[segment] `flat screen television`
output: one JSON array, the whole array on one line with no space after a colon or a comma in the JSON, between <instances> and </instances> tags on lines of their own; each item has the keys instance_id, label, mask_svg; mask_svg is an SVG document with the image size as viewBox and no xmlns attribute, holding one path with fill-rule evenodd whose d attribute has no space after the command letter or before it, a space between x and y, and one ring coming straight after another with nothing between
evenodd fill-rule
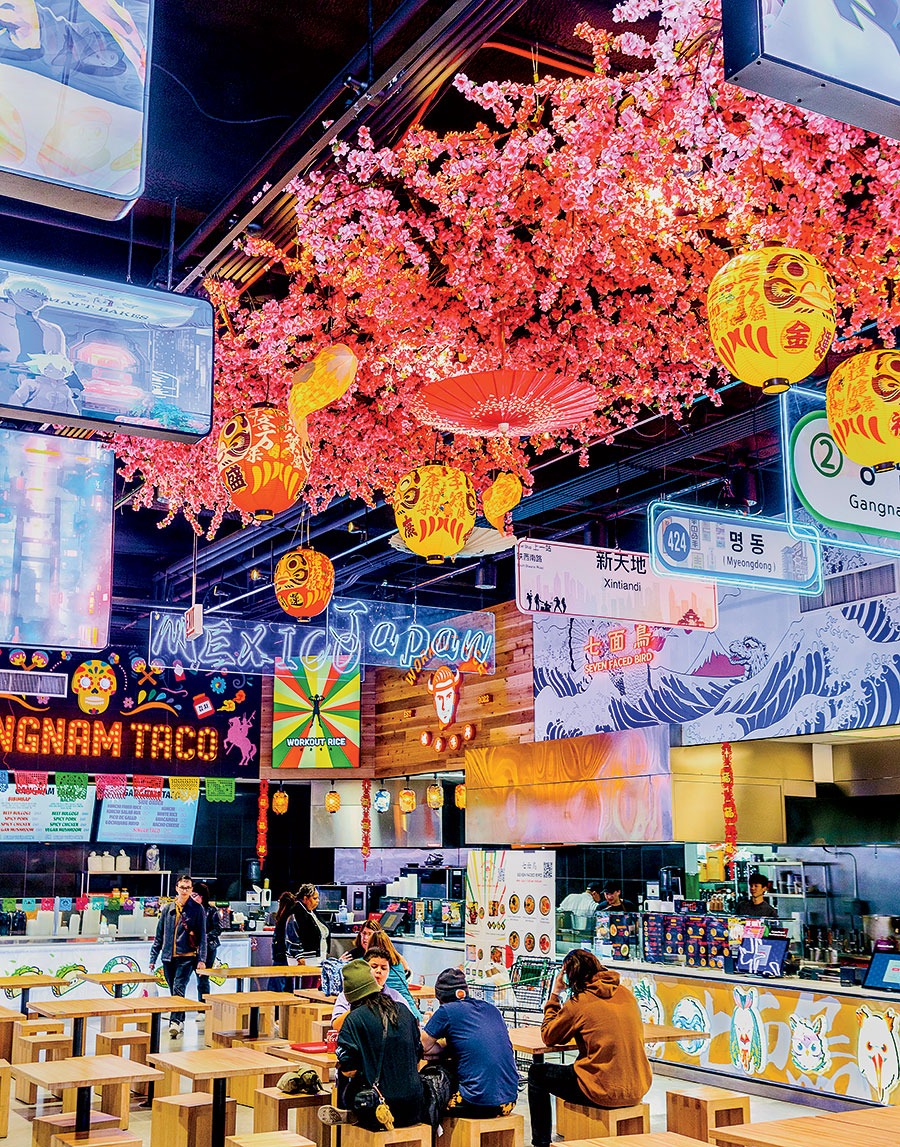
<instances>
[{"instance_id":1,"label":"flat screen television","mask_svg":"<svg viewBox=\"0 0 900 1147\"><path fill-rule=\"evenodd\" d=\"M893 952L876 951L872 953L869 964L864 977L863 986L885 991L900 992L900 954Z\"/></svg>"},{"instance_id":2,"label":"flat screen television","mask_svg":"<svg viewBox=\"0 0 900 1147\"><path fill-rule=\"evenodd\" d=\"M102 843L147 845L151 844L192 845L199 801L186 802L173 799L165 792L161 801L140 801L129 795L120 799L106 798L101 802L99 822L96 834L97 842Z\"/></svg>"},{"instance_id":3,"label":"flat screen television","mask_svg":"<svg viewBox=\"0 0 900 1147\"><path fill-rule=\"evenodd\" d=\"M88 786L86 799L82 801L62 801L56 793L55 786L49 786L46 794L17 793L15 784L11 783L5 791L0 792L0 843L37 842L85 842L90 840L96 792L95 785Z\"/></svg>"},{"instance_id":4,"label":"flat screen television","mask_svg":"<svg viewBox=\"0 0 900 1147\"><path fill-rule=\"evenodd\" d=\"M779 977L783 975L783 967L788 950L789 940L782 938L771 938L755 936L744 936L737 953L737 972L744 974L752 974L767 977Z\"/></svg>"},{"instance_id":5,"label":"flat screen television","mask_svg":"<svg viewBox=\"0 0 900 1147\"><path fill-rule=\"evenodd\" d=\"M317 912L336 912L340 910L341 902L344 898L344 890L341 888L318 887L319 901Z\"/></svg>"}]
</instances>

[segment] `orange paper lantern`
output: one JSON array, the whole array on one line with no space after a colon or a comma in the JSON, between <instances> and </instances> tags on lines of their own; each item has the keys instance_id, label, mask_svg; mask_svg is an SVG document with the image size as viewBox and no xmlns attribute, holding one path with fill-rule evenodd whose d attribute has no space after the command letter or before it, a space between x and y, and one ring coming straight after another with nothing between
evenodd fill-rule
<instances>
[{"instance_id":1,"label":"orange paper lantern","mask_svg":"<svg viewBox=\"0 0 900 1147\"><path fill-rule=\"evenodd\" d=\"M334 589L335 573L333 565L327 556L313 549L300 548L285 554L277 564L274 576L275 595L281 608L288 614L301 620L306 620L321 613L328 605Z\"/></svg>"},{"instance_id":2,"label":"orange paper lantern","mask_svg":"<svg viewBox=\"0 0 900 1147\"><path fill-rule=\"evenodd\" d=\"M482 503L485 519L501 533L507 534L505 516L521 501L523 489L521 480L515 474L504 472L499 475L491 486L486 489L482 496Z\"/></svg>"},{"instance_id":3,"label":"orange paper lantern","mask_svg":"<svg viewBox=\"0 0 900 1147\"><path fill-rule=\"evenodd\" d=\"M417 805L416 793L412 789L407 787L401 790L398 796L398 806L401 812L406 813L410 813L416 809Z\"/></svg>"},{"instance_id":4,"label":"orange paper lantern","mask_svg":"<svg viewBox=\"0 0 900 1147\"><path fill-rule=\"evenodd\" d=\"M456 807L460 809L466 809L467 793L465 783L457 784L454 790L454 802Z\"/></svg>"},{"instance_id":5,"label":"orange paper lantern","mask_svg":"<svg viewBox=\"0 0 900 1147\"><path fill-rule=\"evenodd\" d=\"M325 796L325 810L331 814L337 813L341 807L341 799L340 795L336 789L332 788Z\"/></svg>"},{"instance_id":6,"label":"orange paper lantern","mask_svg":"<svg viewBox=\"0 0 900 1147\"><path fill-rule=\"evenodd\" d=\"M429 807L433 810L438 810L444 806L444 799L443 788L441 784L436 781L429 785L426 791L426 801Z\"/></svg>"},{"instance_id":7,"label":"orange paper lantern","mask_svg":"<svg viewBox=\"0 0 900 1147\"><path fill-rule=\"evenodd\" d=\"M260 521L269 520L298 501L309 471L311 452L305 426L296 430L285 412L272 404L260 403L245 411L234 414L220 431L217 448L217 463L221 480L236 508Z\"/></svg>"},{"instance_id":8,"label":"orange paper lantern","mask_svg":"<svg viewBox=\"0 0 900 1147\"><path fill-rule=\"evenodd\" d=\"M281 816L287 812L289 805L289 796L283 789L279 789L272 797L271 805L273 813Z\"/></svg>"},{"instance_id":9,"label":"orange paper lantern","mask_svg":"<svg viewBox=\"0 0 900 1147\"><path fill-rule=\"evenodd\" d=\"M428 564L437 564L459 552L474 528L477 506L475 492L467 475L461 470L448 466L426 465L410 472L400 480L393 496L395 518L402 538L411 551L425 558Z\"/></svg>"},{"instance_id":10,"label":"orange paper lantern","mask_svg":"<svg viewBox=\"0 0 900 1147\"><path fill-rule=\"evenodd\" d=\"M339 343L322 349L312 361L294 373L292 385L288 400L288 411L295 426L305 428L306 416L311 412L322 409L342 396L354 381L358 366L358 360L350 348L343 344Z\"/></svg>"},{"instance_id":11,"label":"orange paper lantern","mask_svg":"<svg viewBox=\"0 0 900 1147\"><path fill-rule=\"evenodd\" d=\"M826 408L830 430L841 452L854 463L880 471L892 468L900 463L900 350L878 350L858 354L840 364L832 374L827 387Z\"/></svg>"},{"instance_id":12,"label":"orange paper lantern","mask_svg":"<svg viewBox=\"0 0 900 1147\"><path fill-rule=\"evenodd\" d=\"M794 248L772 246L737 256L720 269L710 284L707 302L710 331L716 352L730 372L745 383L761 388L767 393L778 393L811 374L823 361L836 330L836 298L833 278L814 256Z\"/></svg>"}]
</instances>

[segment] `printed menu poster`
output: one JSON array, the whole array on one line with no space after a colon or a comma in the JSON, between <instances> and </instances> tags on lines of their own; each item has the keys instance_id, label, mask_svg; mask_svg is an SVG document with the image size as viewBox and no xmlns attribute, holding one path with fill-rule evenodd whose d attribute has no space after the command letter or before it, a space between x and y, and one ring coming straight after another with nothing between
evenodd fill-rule
<instances>
[{"instance_id":1,"label":"printed menu poster","mask_svg":"<svg viewBox=\"0 0 900 1147\"><path fill-rule=\"evenodd\" d=\"M475 980L497 976L509 969L518 957L551 960L555 958L556 907L555 896L555 851L473 850L468 855L466 890L466 974Z\"/></svg>"},{"instance_id":2,"label":"printed menu poster","mask_svg":"<svg viewBox=\"0 0 900 1147\"><path fill-rule=\"evenodd\" d=\"M90 841L96 789L94 785L89 785L86 800L64 801L56 793L55 786L50 785L46 794L17 793L15 785L11 783L6 791L0 792L0 842Z\"/></svg>"}]
</instances>

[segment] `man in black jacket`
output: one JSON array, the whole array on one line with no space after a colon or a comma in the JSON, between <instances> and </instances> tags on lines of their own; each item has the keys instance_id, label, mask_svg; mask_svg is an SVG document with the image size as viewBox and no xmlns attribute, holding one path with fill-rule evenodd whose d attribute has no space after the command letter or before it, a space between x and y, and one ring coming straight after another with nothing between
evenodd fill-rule
<instances>
[{"instance_id":1,"label":"man in black jacket","mask_svg":"<svg viewBox=\"0 0 900 1147\"><path fill-rule=\"evenodd\" d=\"M195 971L205 972L207 943L205 912L192 898L193 882L188 874L177 877L175 901L166 905L160 912L154 941L150 953L149 970L153 973L158 956L162 955L162 965L171 995L185 997L188 982ZM174 1038L182 1036L184 1025L184 1012L173 1012L170 1016L169 1036Z\"/></svg>"}]
</instances>

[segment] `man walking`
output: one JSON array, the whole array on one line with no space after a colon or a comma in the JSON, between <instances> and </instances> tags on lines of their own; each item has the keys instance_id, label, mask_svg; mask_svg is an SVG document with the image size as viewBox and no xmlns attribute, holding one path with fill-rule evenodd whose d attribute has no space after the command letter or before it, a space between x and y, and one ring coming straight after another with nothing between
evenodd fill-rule
<instances>
[{"instance_id":1,"label":"man walking","mask_svg":"<svg viewBox=\"0 0 900 1147\"><path fill-rule=\"evenodd\" d=\"M202 972L206 970L206 951L207 945L205 912L192 898L193 882L188 874L177 877L175 901L166 905L160 912L154 941L151 947L149 969L151 974L160 955L166 982L172 995L185 997L187 985L195 970ZM182 1036L184 1025L184 1012L172 1012L170 1016L169 1036L175 1038Z\"/></svg>"}]
</instances>

